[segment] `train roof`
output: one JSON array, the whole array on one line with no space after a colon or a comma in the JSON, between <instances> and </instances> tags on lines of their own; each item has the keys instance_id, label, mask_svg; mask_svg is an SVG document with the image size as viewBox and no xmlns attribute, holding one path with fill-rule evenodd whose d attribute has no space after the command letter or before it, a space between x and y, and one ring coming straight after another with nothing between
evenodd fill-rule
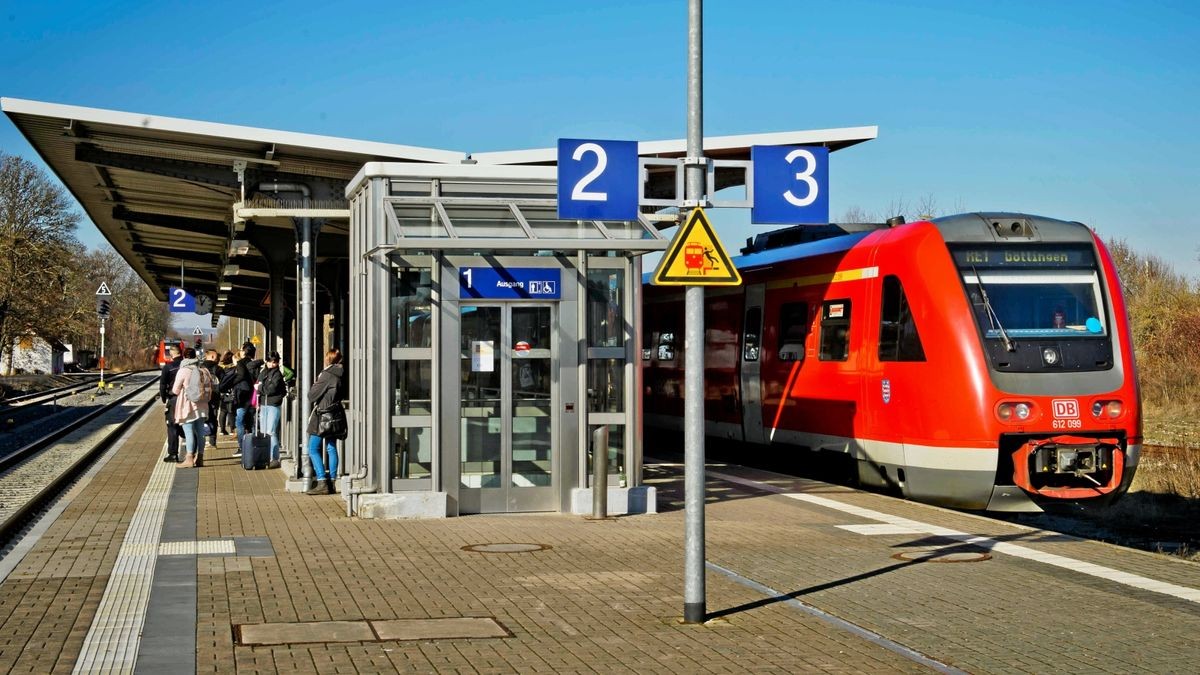
<instances>
[{"instance_id":1,"label":"train roof","mask_svg":"<svg viewBox=\"0 0 1200 675\"><path fill-rule=\"evenodd\" d=\"M1043 242L1050 243L1073 242L1090 242L1092 238L1091 229L1082 223L1022 213L1004 212L981 212L953 215L931 220L942 234L944 240L953 243L990 243L994 244Z\"/></svg>"},{"instance_id":2,"label":"train roof","mask_svg":"<svg viewBox=\"0 0 1200 675\"><path fill-rule=\"evenodd\" d=\"M824 229L825 236L818 236L806 239L800 242L748 253L733 258L732 261L737 269L742 270L791 260L801 256L807 257L847 251L874 231L887 226L878 226L854 231ZM809 226L815 228L826 228L831 226Z\"/></svg>"},{"instance_id":3,"label":"train roof","mask_svg":"<svg viewBox=\"0 0 1200 675\"><path fill-rule=\"evenodd\" d=\"M1015 212L979 212L952 215L921 222L930 222L939 230L944 241L951 243L1036 243L1091 242L1092 231L1083 223ZM737 269L746 270L796 259L848 251L876 230L907 226L902 223L850 223L840 224L797 225L756 235L742 250L743 255L731 259ZM645 273L642 283L649 283L654 273Z\"/></svg>"}]
</instances>

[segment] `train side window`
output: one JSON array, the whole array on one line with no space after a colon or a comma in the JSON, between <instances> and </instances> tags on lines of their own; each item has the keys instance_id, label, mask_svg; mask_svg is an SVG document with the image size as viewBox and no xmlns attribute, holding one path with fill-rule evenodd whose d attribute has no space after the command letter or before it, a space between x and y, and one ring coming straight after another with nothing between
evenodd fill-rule
<instances>
[{"instance_id":1,"label":"train side window","mask_svg":"<svg viewBox=\"0 0 1200 675\"><path fill-rule=\"evenodd\" d=\"M665 332L660 334L657 355L658 361L671 361L675 359L675 342L674 333L670 332Z\"/></svg>"},{"instance_id":2,"label":"train side window","mask_svg":"<svg viewBox=\"0 0 1200 675\"><path fill-rule=\"evenodd\" d=\"M824 302L822 312L819 359L823 361L846 361L848 357L851 303L850 299L841 299Z\"/></svg>"},{"instance_id":3,"label":"train side window","mask_svg":"<svg viewBox=\"0 0 1200 675\"><path fill-rule=\"evenodd\" d=\"M808 332L809 322L809 311L807 303L786 303L781 306L779 336L780 349L778 356L780 361L794 361L803 360L805 353L805 343Z\"/></svg>"},{"instance_id":4,"label":"train side window","mask_svg":"<svg viewBox=\"0 0 1200 675\"><path fill-rule=\"evenodd\" d=\"M889 275L884 278L882 293L880 326L879 361L925 361L925 355L910 307L900 281L895 275Z\"/></svg>"},{"instance_id":5,"label":"train side window","mask_svg":"<svg viewBox=\"0 0 1200 675\"><path fill-rule=\"evenodd\" d=\"M752 307L747 309L743 329L743 361L759 361L760 341L760 335L762 323L762 311L760 307Z\"/></svg>"}]
</instances>

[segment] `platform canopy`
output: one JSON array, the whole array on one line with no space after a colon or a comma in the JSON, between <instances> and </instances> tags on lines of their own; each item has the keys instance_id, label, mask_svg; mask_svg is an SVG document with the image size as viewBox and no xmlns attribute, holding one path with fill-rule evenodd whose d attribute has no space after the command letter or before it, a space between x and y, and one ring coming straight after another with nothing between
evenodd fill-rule
<instances>
[{"instance_id":1,"label":"platform canopy","mask_svg":"<svg viewBox=\"0 0 1200 675\"><path fill-rule=\"evenodd\" d=\"M349 212L344 189L367 162L460 165L464 163L522 166L555 164L555 148L475 154L16 99L1 98L0 106L74 197L112 246L165 302L169 286L179 286L182 266L184 287L216 299L214 325L219 314L256 319L264 318L272 255L276 265L292 261L294 218L310 217L322 227L317 242L317 263L347 256ZM836 150L877 137L876 126L705 138L705 155L721 159L749 159L751 145L821 144ZM687 142L676 140L639 142L639 154L656 157L683 157ZM272 184L303 184L311 188L309 199L259 188ZM673 178L651 172L648 194L671 190ZM717 185L724 188L740 179L733 172ZM288 268L286 289L292 289L296 270Z\"/></svg>"},{"instance_id":2,"label":"platform canopy","mask_svg":"<svg viewBox=\"0 0 1200 675\"><path fill-rule=\"evenodd\" d=\"M460 163L465 153L23 100L3 97L0 106L80 204L84 211L114 248L165 302L168 287L180 285L181 262L185 288L227 300L217 306L229 315L259 318L266 312L261 304L269 286L267 260L259 255L238 255L237 246L253 248L245 224L249 219L258 228L291 228L288 207L305 207L291 194L286 201L253 195L254 187L264 181L312 184L311 216L325 220L318 248L320 258L344 254L349 212L341 190L367 161Z\"/></svg>"}]
</instances>

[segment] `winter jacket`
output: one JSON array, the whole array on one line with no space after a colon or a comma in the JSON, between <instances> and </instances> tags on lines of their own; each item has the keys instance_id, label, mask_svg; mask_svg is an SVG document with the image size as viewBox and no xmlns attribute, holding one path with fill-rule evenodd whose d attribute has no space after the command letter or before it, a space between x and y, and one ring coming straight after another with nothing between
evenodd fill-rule
<instances>
[{"instance_id":1,"label":"winter jacket","mask_svg":"<svg viewBox=\"0 0 1200 675\"><path fill-rule=\"evenodd\" d=\"M207 402L211 396L211 391L205 387L201 381L201 402L193 403L185 393L192 377L199 377L197 370L197 359L183 359L179 365L172 392L175 397L175 423L180 424L195 420L198 416L207 418L208 412Z\"/></svg>"},{"instance_id":2,"label":"winter jacket","mask_svg":"<svg viewBox=\"0 0 1200 675\"><path fill-rule=\"evenodd\" d=\"M343 365L339 363L328 366L319 374L317 380L308 392L308 399L311 411L320 410L335 404L340 404L343 399L342 378L344 372ZM318 435L319 415L310 412L306 432L311 435Z\"/></svg>"},{"instance_id":3,"label":"winter jacket","mask_svg":"<svg viewBox=\"0 0 1200 675\"><path fill-rule=\"evenodd\" d=\"M287 392L287 388L284 382L283 376L279 368L264 367L260 374L259 383L259 404L269 406L280 406Z\"/></svg>"},{"instance_id":4,"label":"winter jacket","mask_svg":"<svg viewBox=\"0 0 1200 675\"><path fill-rule=\"evenodd\" d=\"M209 402L210 407L214 408L218 406L220 401L220 394L218 384L220 382L221 370L218 363L214 361L205 360L200 362L201 366L207 370L212 377L212 393Z\"/></svg>"},{"instance_id":5,"label":"winter jacket","mask_svg":"<svg viewBox=\"0 0 1200 675\"><path fill-rule=\"evenodd\" d=\"M247 407L250 403L252 391L263 362L259 360L252 360L248 357L244 357L236 363L236 376L234 380L234 390L236 394L236 407Z\"/></svg>"},{"instance_id":6,"label":"winter jacket","mask_svg":"<svg viewBox=\"0 0 1200 675\"><path fill-rule=\"evenodd\" d=\"M163 366L160 378L159 388L160 400L165 403L169 403L174 396L172 390L182 357L178 357Z\"/></svg>"}]
</instances>

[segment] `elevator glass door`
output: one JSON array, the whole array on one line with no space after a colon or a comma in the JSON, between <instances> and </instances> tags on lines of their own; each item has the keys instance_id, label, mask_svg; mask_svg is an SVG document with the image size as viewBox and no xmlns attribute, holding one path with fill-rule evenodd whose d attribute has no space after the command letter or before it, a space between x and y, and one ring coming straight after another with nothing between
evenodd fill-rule
<instances>
[{"instance_id":1,"label":"elevator glass door","mask_svg":"<svg viewBox=\"0 0 1200 675\"><path fill-rule=\"evenodd\" d=\"M553 375L556 371L557 352L554 346L554 304L538 304L478 303L460 307L460 411L460 513L555 511L554 475L556 440Z\"/></svg>"}]
</instances>

